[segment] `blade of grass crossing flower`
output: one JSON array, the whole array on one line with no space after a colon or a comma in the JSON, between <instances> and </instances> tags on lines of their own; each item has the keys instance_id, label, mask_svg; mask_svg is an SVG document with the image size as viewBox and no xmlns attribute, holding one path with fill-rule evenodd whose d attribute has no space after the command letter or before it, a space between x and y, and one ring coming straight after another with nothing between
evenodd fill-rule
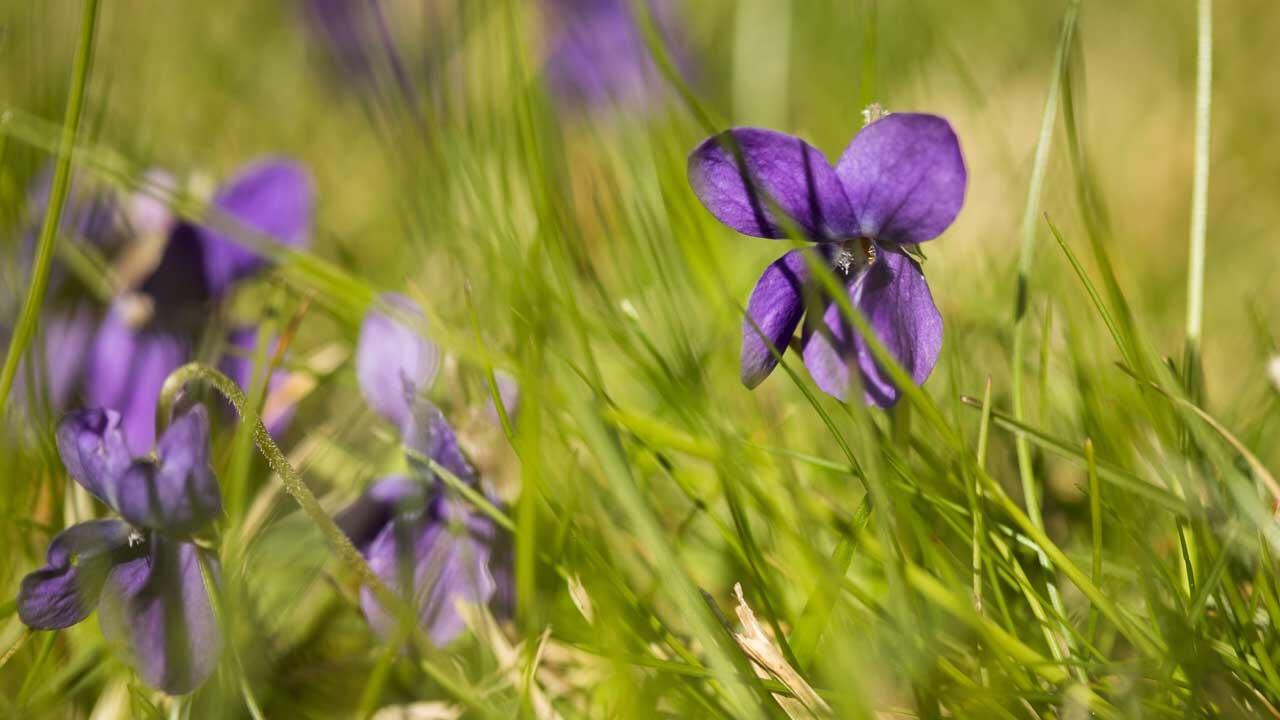
<instances>
[{"instance_id":1,"label":"blade of grass crossing flower","mask_svg":"<svg viewBox=\"0 0 1280 720\"><path fill-rule=\"evenodd\" d=\"M71 150L75 145L92 64L99 0L84 0L64 120L58 142L59 153L56 159L49 197L37 243L30 284L14 329L0 374L0 417L4 416L8 399L20 362L36 333L52 266L58 231L71 181Z\"/></svg>"},{"instance_id":2,"label":"blade of grass crossing flower","mask_svg":"<svg viewBox=\"0 0 1280 720\"><path fill-rule=\"evenodd\" d=\"M1197 0L1197 57L1193 186L1190 219L1187 306L1185 337L1185 353L1183 370L1187 392L1193 400L1199 399L1201 392L1200 347L1204 312L1203 308L1210 160L1210 121L1211 117L1213 44L1212 37L1212 0Z\"/></svg>"}]
</instances>

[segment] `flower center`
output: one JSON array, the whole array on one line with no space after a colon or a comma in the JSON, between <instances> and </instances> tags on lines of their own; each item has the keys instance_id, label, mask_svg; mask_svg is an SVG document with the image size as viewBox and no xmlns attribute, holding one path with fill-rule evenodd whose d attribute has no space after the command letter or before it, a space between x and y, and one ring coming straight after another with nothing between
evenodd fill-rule
<instances>
[{"instance_id":1,"label":"flower center","mask_svg":"<svg viewBox=\"0 0 1280 720\"><path fill-rule=\"evenodd\" d=\"M844 241L839 244L832 261L834 268L846 277L859 270L869 267L875 262L877 255L876 247L873 241L865 237L858 238Z\"/></svg>"},{"instance_id":2,"label":"flower center","mask_svg":"<svg viewBox=\"0 0 1280 720\"><path fill-rule=\"evenodd\" d=\"M129 548L134 548L140 546L145 542L145 538L143 534L136 530L132 530L128 536L127 541Z\"/></svg>"}]
</instances>

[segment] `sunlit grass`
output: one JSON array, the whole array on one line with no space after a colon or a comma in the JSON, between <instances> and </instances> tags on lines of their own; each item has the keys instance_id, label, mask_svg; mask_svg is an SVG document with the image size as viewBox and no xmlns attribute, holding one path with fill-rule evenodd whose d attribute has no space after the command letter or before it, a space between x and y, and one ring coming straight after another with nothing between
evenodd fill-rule
<instances>
[{"instance_id":1,"label":"sunlit grass","mask_svg":"<svg viewBox=\"0 0 1280 720\"><path fill-rule=\"evenodd\" d=\"M26 631L11 600L57 530L105 511L67 477L52 442L57 411L21 373L6 407L0 480L0 716L37 717L349 717L416 703L478 717L822 717L1034 718L1280 716L1275 462L1278 400L1266 370L1274 345L1276 152L1280 94L1240 70L1267 62L1276 18L1214 17L1212 185L1195 190L1206 241L1202 387L1183 358L1187 227L1193 195L1197 21L1192 4L1067 2L1031 6L702 0L678 6L693 71L646 25L668 89L641 111L568 108L544 88L538 5L514 0L441 0L420 27L448 28L449 42L422 44L434 70L412 104L368 95L331 75L290 4L103 4L75 152L59 152L79 6L13 3L1 8L0 225L8 259L0 268L0 324L8 340L32 276L20 245L31 216L26 193L40 169L62 160L76 173L76 191L143 189L186 216L210 221L201 187L259 153L294 155L314 172L320 201L311 248L287 253L227 225L277 264L209 316L210 338L232 318L290 337L284 356L257 355L258 378L272 361L308 378L278 458L255 452L253 428L217 415L213 456L229 509L207 543L221 554L225 652L216 675L197 693L175 700L146 687L90 620L60 633ZM742 309L758 273L787 243L746 238L721 227L688 190L685 156L713 130L769 122L837 156L869 101L947 116L957 128L971 176L966 206L954 227L924 246L925 269L947 326L941 360L929 381L890 412L837 403L815 387L795 352L754 392L737 380ZM360 320L386 290L414 297L448 360L431 392L499 500L459 493L495 522L510 550L514 606L469 614L471 630L447 649L378 640L358 610L359 562L336 551L325 521L374 479L407 467L396 433L363 404L350 362ZM736 582L788 673L761 673L737 639ZM63 228L53 262L83 294L112 280ZM520 382L521 408L505 425L483 421L498 370ZM744 16L786 21L786 44L748 52L769 33L734 23ZM192 180L176 193L144 183L153 166ZM757 89L749 73L770 58L784 64ZM67 299L56 293L39 301L45 320ZM408 21L393 28L402 47L419 35Z\"/></svg>"}]
</instances>

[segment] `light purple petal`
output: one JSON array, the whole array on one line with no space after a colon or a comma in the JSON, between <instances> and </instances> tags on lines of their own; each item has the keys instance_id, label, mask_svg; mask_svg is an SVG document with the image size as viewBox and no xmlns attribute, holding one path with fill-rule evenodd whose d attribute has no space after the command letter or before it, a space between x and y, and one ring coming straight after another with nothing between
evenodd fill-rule
<instances>
[{"instance_id":1,"label":"light purple petal","mask_svg":"<svg viewBox=\"0 0 1280 720\"><path fill-rule=\"evenodd\" d=\"M118 520L93 520L68 527L52 539L46 558L46 565L23 578L17 598L17 611L22 622L31 628L45 630L66 628L85 619L97 604L102 587L113 566L122 559L121 552L129 548L130 527Z\"/></svg>"},{"instance_id":2,"label":"light purple petal","mask_svg":"<svg viewBox=\"0 0 1280 720\"><path fill-rule=\"evenodd\" d=\"M400 519L387 525L370 547L368 556L371 568L394 591L406 596L418 611L422 627L436 646L446 646L466 628L455 607L456 601L478 604L487 603L494 595L496 584L489 570L493 527L486 520L439 498L433 511L416 519ZM371 626L382 636L389 636L395 628L394 617L378 604L371 590L362 588L361 605Z\"/></svg>"},{"instance_id":3,"label":"light purple petal","mask_svg":"<svg viewBox=\"0 0 1280 720\"><path fill-rule=\"evenodd\" d=\"M362 552L367 552L368 547L398 512L422 512L426 503L426 485L419 480L401 476L391 476L376 481L354 502L336 515L334 521Z\"/></svg>"},{"instance_id":4,"label":"light purple petal","mask_svg":"<svg viewBox=\"0 0 1280 720\"><path fill-rule=\"evenodd\" d=\"M214 196L212 207L235 220L245 228L263 234L288 247L298 248L308 243L314 202L312 183L308 174L300 165L288 159L272 158L257 161L246 167ZM257 271L266 264L266 260L253 250L234 239L209 228L201 227L205 266L211 291L220 296L235 281Z\"/></svg>"},{"instance_id":5,"label":"light purple petal","mask_svg":"<svg viewBox=\"0 0 1280 720\"><path fill-rule=\"evenodd\" d=\"M847 237L855 227L852 213L839 179L823 154L799 138L770 130L753 128L737 128L705 140L690 156L688 166L689 183L704 206L723 223L744 234L769 238L786 238L786 231L775 216L773 204L810 239L817 240ZM735 141L743 162L738 163L733 147Z\"/></svg>"},{"instance_id":6,"label":"light purple petal","mask_svg":"<svg viewBox=\"0 0 1280 720\"><path fill-rule=\"evenodd\" d=\"M203 552L193 544L173 541L153 533L150 539L150 552L143 557L115 566L104 586L99 611L100 623L107 640L126 646L139 675L150 685L174 696L191 692L206 680L217 665L222 638L200 570L197 553ZM217 578L217 560L206 553L213 575Z\"/></svg>"},{"instance_id":7,"label":"light purple petal","mask_svg":"<svg viewBox=\"0 0 1280 720\"><path fill-rule=\"evenodd\" d=\"M155 437L154 417L161 387L169 374L189 358L186 344L173 335L164 332L135 329L128 323L121 303L115 303L99 328L89 354L85 384L85 395L88 406L115 408L123 418L122 426L133 456L143 455L150 451Z\"/></svg>"},{"instance_id":8,"label":"light purple petal","mask_svg":"<svg viewBox=\"0 0 1280 720\"><path fill-rule=\"evenodd\" d=\"M879 339L919 385L930 375L940 353L943 333L942 321L919 265L902 252L882 250L871 268L857 277L850 288L850 299L866 318ZM823 315L823 326L812 332L805 345L804 361L816 383L824 392L846 400L852 383L851 373L856 368L861 374L865 403L882 407L892 406L900 398L900 391L875 360L868 346L849 324L836 303L831 302Z\"/></svg>"},{"instance_id":9,"label":"light purple petal","mask_svg":"<svg viewBox=\"0 0 1280 720\"><path fill-rule=\"evenodd\" d=\"M810 280L810 272L805 255L814 251L792 250L767 267L750 296L743 324L743 336L741 352L741 380L746 387L754 388L772 372L778 361L770 349L774 347L779 354L785 352L805 311L804 291Z\"/></svg>"},{"instance_id":10,"label":"light purple petal","mask_svg":"<svg viewBox=\"0 0 1280 720\"><path fill-rule=\"evenodd\" d=\"M134 462L119 481L116 505L121 515L133 525L161 531L172 536L188 535L209 523L221 513L221 499L218 485L209 461L209 424L204 406L197 405L185 414L175 419L158 441L155 461L145 459Z\"/></svg>"},{"instance_id":11,"label":"light purple petal","mask_svg":"<svg viewBox=\"0 0 1280 720\"><path fill-rule=\"evenodd\" d=\"M412 301L400 295L388 294L381 299L398 312L395 316L378 309L369 310L364 319L358 341L355 360L358 383L368 403L389 421L402 428L412 421L412 397L430 385L439 369L440 357L438 348L406 322L425 323L420 308Z\"/></svg>"},{"instance_id":12,"label":"light purple petal","mask_svg":"<svg viewBox=\"0 0 1280 720\"><path fill-rule=\"evenodd\" d=\"M438 408L424 400L417 400L414 404L413 422L405 427L403 442L411 449L419 454L430 458L462 481L474 484L478 481L478 474L462 452L455 432ZM428 467L420 467L426 477L436 476ZM424 465L411 456L410 463L416 467Z\"/></svg>"},{"instance_id":13,"label":"light purple petal","mask_svg":"<svg viewBox=\"0 0 1280 720\"><path fill-rule=\"evenodd\" d=\"M917 243L931 239L942 233L953 221L963 205L967 176L957 137L948 122L941 117L922 114L896 113L871 123L856 135L838 162L836 170L857 221L859 234L882 242Z\"/></svg>"},{"instance_id":14,"label":"light purple petal","mask_svg":"<svg viewBox=\"0 0 1280 720\"><path fill-rule=\"evenodd\" d=\"M86 409L70 413L60 422L56 434L56 443L62 460L70 476L98 499L113 507L120 479L131 463L133 456L121 427L122 419L120 413L107 409Z\"/></svg>"},{"instance_id":15,"label":"light purple petal","mask_svg":"<svg viewBox=\"0 0 1280 720\"><path fill-rule=\"evenodd\" d=\"M68 312L55 316L49 323L45 332L45 353L44 364L51 404L54 409L65 408L70 396L80 379L90 343L93 339L97 324L93 310L86 305L80 305Z\"/></svg>"}]
</instances>

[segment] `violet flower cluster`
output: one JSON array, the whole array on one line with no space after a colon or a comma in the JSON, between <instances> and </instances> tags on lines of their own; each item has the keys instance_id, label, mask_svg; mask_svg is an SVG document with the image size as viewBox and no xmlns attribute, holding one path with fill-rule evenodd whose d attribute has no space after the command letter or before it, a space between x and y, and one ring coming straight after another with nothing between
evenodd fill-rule
<instances>
[{"instance_id":1,"label":"violet flower cluster","mask_svg":"<svg viewBox=\"0 0 1280 720\"><path fill-rule=\"evenodd\" d=\"M209 423L202 405L176 418L159 439L153 456L139 457L130 450L120 413L105 409L80 410L67 415L56 432L57 448L68 473L93 496L115 511L121 518L89 520L65 529L50 542L45 566L27 575L21 582L17 605L20 620L33 629L55 630L78 624L97 607L102 631L109 641L124 645L144 681L171 694L184 694L198 687L216 667L221 647L221 634L200 567L201 556L215 579L219 568L215 557L192 542L192 538L221 514L220 490L209 462Z\"/></svg>"},{"instance_id":2,"label":"violet flower cluster","mask_svg":"<svg viewBox=\"0 0 1280 720\"><path fill-rule=\"evenodd\" d=\"M116 293L101 316L90 300L75 295L53 314L44 333L39 375L47 383L52 408L64 410L78 393L86 406L111 408L120 413L131 449L139 455L153 444L153 414L163 380L176 368L192 359L216 305L242 280L259 272L268 263L262 256L212 228L175 217L161 202L138 194L122 202L107 197L108 209L89 216L95 220L76 227L87 241L112 254ZM273 157L247 165L216 191L211 202L213 209L248 229L293 248L308 242L314 201L310 178L298 164ZM225 344L231 351L222 364L243 387L248 383L252 365L236 359L251 352L258 336L249 328L232 328ZM273 429L281 429L288 413L283 413ZM152 177L164 183L163 174Z\"/></svg>"},{"instance_id":3,"label":"violet flower cluster","mask_svg":"<svg viewBox=\"0 0 1280 720\"><path fill-rule=\"evenodd\" d=\"M964 201L967 175L957 138L948 121L933 115L901 113L870 121L854 138L833 168L822 153L799 138L766 129L737 128L704 141L689 157L689 181L698 198L718 220L741 233L764 238L785 238L792 229L816 246L788 252L765 269L749 300L743 326L741 378L752 389L771 373L805 317L800 344L803 360L819 389L846 400L857 382L867 404L889 407L899 399L901 390L873 355L866 340L854 329L834 299L822 293L810 263L828 266L843 285L851 304L864 316L875 335L918 385L928 378L939 356L944 327L920 266L905 250L940 235L956 217Z\"/></svg>"},{"instance_id":4,"label":"violet flower cluster","mask_svg":"<svg viewBox=\"0 0 1280 720\"><path fill-rule=\"evenodd\" d=\"M406 298L389 294L382 299L400 318L374 309L363 322L357 348L356 369L361 390L370 406L397 428L408 453L411 474L379 478L335 520L362 553L378 577L416 609L423 630L437 647L447 645L466 628L454 604L459 601L482 606L500 598L509 582L508 571L497 548L494 522L451 494L423 458L429 458L463 482L482 492L479 474L465 456L454 431L439 410L421 395L431 384L440 366L440 351L405 321L422 320L419 308ZM363 588L359 601L371 628L386 638L395 631L395 615L380 605L369 588ZM501 393L509 413L514 412L514 387Z\"/></svg>"}]
</instances>

